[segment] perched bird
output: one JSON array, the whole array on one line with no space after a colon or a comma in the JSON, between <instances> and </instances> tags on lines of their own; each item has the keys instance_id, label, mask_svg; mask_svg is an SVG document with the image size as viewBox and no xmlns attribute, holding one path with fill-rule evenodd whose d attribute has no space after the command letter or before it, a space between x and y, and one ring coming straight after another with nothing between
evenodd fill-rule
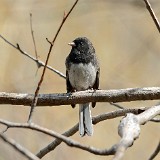
<instances>
[{"instance_id":1,"label":"perched bird","mask_svg":"<svg viewBox=\"0 0 160 160\"><path fill-rule=\"evenodd\" d=\"M66 79L67 93L71 92L88 90L89 89L94 89L94 90L98 89L99 85L99 77L100 69L98 61L96 55L95 50L92 44L87 37L80 37L75 39L73 42L69 43L72 47L70 54L67 56L65 64L66 64ZM90 103L86 103L84 104L80 104L79 111L79 132L82 137L86 134L90 136L93 134L93 130L91 113L90 108ZM92 107L95 107L96 103L97 102L92 102ZM75 104L72 104L72 107L75 107Z\"/></svg>"}]
</instances>

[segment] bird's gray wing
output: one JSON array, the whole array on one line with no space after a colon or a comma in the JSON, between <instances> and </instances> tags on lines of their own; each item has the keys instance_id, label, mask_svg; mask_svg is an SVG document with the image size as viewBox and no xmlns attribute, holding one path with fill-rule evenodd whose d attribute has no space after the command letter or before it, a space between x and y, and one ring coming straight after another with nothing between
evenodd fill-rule
<instances>
[{"instance_id":1,"label":"bird's gray wing","mask_svg":"<svg viewBox=\"0 0 160 160\"><path fill-rule=\"evenodd\" d=\"M95 82L93 86L94 91L95 90L99 88L99 80L100 74L100 70L99 68L96 75L96 79ZM92 107L94 108L96 106L96 102L92 102Z\"/></svg>"},{"instance_id":2,"label":"bird's gray wing","mask_svg":"<svg viewBox=\"0 0 160 160\"><path fill-rule=\"evenodd\" d=\"M69 79L68 71L66 69L66 81L67 93L70 93L74 91L74 89L71 85ZM75 105L75 104L71 104L71 105L74 109Z\"/></svg>"}]
</instances>

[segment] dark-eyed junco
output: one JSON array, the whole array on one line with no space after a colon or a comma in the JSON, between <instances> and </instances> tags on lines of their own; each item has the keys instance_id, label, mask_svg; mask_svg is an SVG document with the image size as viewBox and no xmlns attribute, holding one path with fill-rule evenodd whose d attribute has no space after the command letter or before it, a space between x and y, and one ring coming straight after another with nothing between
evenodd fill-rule
<instances>
[{"instance_id":1,"label":"dark-eyed junco","mask_svg":"<svg viewBox=\"0 0 160 160\"><path fill-rule=\"evenodd\" d=\"M75 39L73 42L69 43L72 47L71 51L67 58L65 63L66 65L66 78L67 92L81 91L89 89L98 89L99 85L99 77L100 69L98 61L95 52L95 50L92 44L87 37L80 37ZM85 103L87 104L80 104L79 111L79 131L81 136L83 136L86 134L90 136L93 134L93 130L91 113L90 108L90 103ZM95 107L96 103L92 101L92 107ZM75 104L72 104L72 107L75 107Z\"/></svg>"}]
</instances>

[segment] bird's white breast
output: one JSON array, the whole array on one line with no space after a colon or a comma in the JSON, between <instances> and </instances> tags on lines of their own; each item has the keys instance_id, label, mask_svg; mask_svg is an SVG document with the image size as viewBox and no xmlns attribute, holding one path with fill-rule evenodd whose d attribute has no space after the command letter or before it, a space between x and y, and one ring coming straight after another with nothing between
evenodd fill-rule
<instances>
[{"instance_id":1,"label":"bird's white breast","mask_svg":"<svg viewBox=\"0 0 160 160\"><path fill-rule=\"evenodd\" d=\"M71 64L69 73L69 80L73 88L75 88L77 90L85 90L93 86L95 82L96 76L96 70L94 66L91 64L93 63L83 64L84 63L74 64L75 63Z\"/></svg>"}]
</instances>

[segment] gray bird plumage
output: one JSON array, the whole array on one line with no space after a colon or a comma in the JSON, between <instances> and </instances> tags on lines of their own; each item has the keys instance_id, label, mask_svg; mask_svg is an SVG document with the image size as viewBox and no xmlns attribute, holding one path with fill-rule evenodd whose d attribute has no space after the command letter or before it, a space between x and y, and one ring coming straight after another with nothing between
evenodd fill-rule
<instances>
[{"instance_id":1,"label":"gray bird plumage","mask_svg":"<svg viewBox=\"0 0 160 160\"><path fill-rule=\"evenodd\" d=\"M80 91L90 89L98 89L99 85L99 74L100 70L98 61L95 52L95 50L91 42L85 37L80 37L76 39L69 45L73 46L70 53L66 59L66 77L67 93L69 92ZM90 137L93 133L92 119L91 114L90 107L90 103L85 103L87 104L80 104L79 111L79 131L81 136L83 136L87 133ZM92 101L92 107L95 107L96 103ZM76 106L72 103L72 107Z\"/></svg>"}]
</instances>

